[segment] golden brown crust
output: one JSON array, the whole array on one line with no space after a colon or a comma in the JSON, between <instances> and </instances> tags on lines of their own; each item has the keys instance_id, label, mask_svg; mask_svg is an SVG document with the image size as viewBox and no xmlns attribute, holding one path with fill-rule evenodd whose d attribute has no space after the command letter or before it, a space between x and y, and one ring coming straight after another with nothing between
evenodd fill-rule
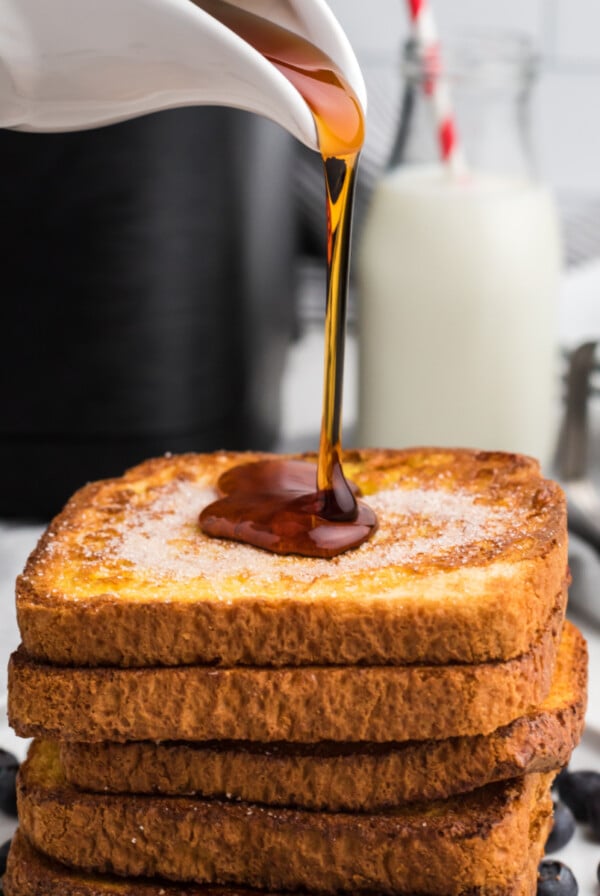
<instances>
[{"instance_id":1,"label":"golden brown crust","mask_svg":"<svg viewBox=\"0 0 600 896\"><path fill-rule=\"evenodd\" d=\"M416 449L409 451L367 451L347 453L345 469L377 509L381 524L377 535L359 549L331 560L273 556L235 543L208 539L196 527L197 512L220 473L234 464L264 456L234 454L188 455L150 460L117 479L91 484L76 494L39 543L17 584L17 611L24 645L31 656L59 664L136 666L208 663L230 665L356 664L477 662L515 657L527 651L548 623L552 600L565 581L567 558L565 498L557 485L542 479L535 461L516 455L455 450Z\"/></svg>"},{"instance_id":2,"label":"golden brown crust","mask_svg":"<svg viewBox=\"0 0 600 896\"><path fill-rule=\"evenodd\" d=\"M525 714L543 701L549 693L563 620L566 595L559 595L551 624L530 652L510 661L471 665L421 666L238 668L224 669L199 666L130 669L108 668L63 668L35 662L21 648L10 658L8 719L18 735L87 742L146 740L231 740L316 742L322 740L380 742L433 739L472 734L487 734Z\"/></svg>"},{"instance_id":3,"label":"golden brown crust","mask_svg":"<svg viewBox=\"0 0 600 896\"><path fill-rule=\"evenodd\" d=\"M549 788L552 775L529 775L444 801L424 803L379 814L324 813L179 797L147 797L88 794L67 785L62 774L56 745L36 741L18 777L18 802L22 831L36 847L52 857L85 871L112 872L128 876L157 875L175 880L289 889L317 889L324 894L361 891L396 894L412 890L452 896L471 886L507 887L529 863L524 851L513 848L515 843L529 844L532 824L546 829L552 815Z\"/></svg>"},{"instance_id":4,"label":"golden brown crust","mask_svg":"<svg viewBox=\"0 0 600 896\"><path fill-rule=\"evenodd\" d=\"M165 880L126 879L108 875L92 875L72 869L47 857L32 846L21 831L17 831L13 839L8 858L6 875L3 881L4 896L267 896L260 891L253 890L173 883Z\"/></svg>"},{"instance_id":5,"label":"golden brown crust","mask_svg":"<svg viewBox=\"0 0 600 896\"><path fill-rule=\"evenodd\" d=\"M17 832L11 846L4 886L5 896L284 896L284 894L244 888L205 885L179 884L163 880L151 881L141 878L119 878L107 875L90 875L69 868L43 855L32 846L21 832ZM535 892L535 879L531 885L531 874L523 875L510 886L498 888L466 888L459 896L532 896ZM530 864L536 871L538 860L535 840L531 852ZM413 891L410 896L427 896Z\"/></svg>"},{"instance_id":6,"label":"golden brown crust","mask_svg":"<svg viewBox=\"0 0 600 896\"><path fill-rule=\"evenodd\" d=\"M558 769L567 763L582 734L586 704L587 651L583 637L569 621L563 631L552 687L547 699L531 713L490 734L403 744L265 744L213 742L208 744L135 742L91 744L62 742L61 759L67 780L74 786L90 791L193 795L236 799L250 802L333 811L376 811L411 801L441 798L523 774Z\"/></svg>"}]
</instances>

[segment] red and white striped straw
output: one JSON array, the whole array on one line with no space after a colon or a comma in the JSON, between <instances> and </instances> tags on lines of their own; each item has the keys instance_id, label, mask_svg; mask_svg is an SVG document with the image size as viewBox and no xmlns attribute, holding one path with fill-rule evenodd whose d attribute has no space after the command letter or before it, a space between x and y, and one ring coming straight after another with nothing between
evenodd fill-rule
<instances>
[{"instance_id":1,"label":"red and white striped straw","mask_svg":"<svg viewBox=\"0 0 600 896\"><path fill-rule=\"evenodd\" d=\"M425 76L423 85L425 92L430 99L434 115L441 158L455 176L460 176L466 172L466 165L459 139L448 84L443 72L440 47L435 20L428 0L407 0L413 34L423 60Z\"/></svg>"}]
</instances>

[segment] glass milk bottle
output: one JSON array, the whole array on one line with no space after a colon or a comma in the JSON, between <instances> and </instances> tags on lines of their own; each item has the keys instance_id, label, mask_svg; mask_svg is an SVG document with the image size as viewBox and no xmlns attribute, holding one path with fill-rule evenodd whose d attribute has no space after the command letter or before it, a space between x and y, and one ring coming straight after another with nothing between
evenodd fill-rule
<instances>
[{"instance_id":1,"label":"glass milk bottle","mask_svg":"<svg viewBox=\"0 0 600 896\"><path fill-rule=\"evenodd\" d=\"M413 45L408 45L404 59L405 86L400 126L390 165L376 185L357 248L360 367L359 404L359 444L393 447L432 444L518 451L538 457L545 466L550 462L554 439L556 372L555 314L561 258L557 216L551 194L533 175L529 141L530 95L536 69L529 43L519 37L481 37L445 49L444 58L457 125L469 169L458 177L440 164L432 112L427 98L424 67Z\"/></svg>"}]
</instances>

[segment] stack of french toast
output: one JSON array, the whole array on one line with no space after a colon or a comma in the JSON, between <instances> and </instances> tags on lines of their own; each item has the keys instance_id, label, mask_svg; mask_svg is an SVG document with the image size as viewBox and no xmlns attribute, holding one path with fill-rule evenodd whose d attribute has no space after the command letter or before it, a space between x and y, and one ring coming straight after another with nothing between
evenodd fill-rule
<instances>
[{"instance_id":1,"label":"stack of french toast","mask_svg":"<svg viewBox=\"0 0 600 896\"><path fill-rule=\"evenodd\" d=\"M586 646L579 632L565 619L568 579L565 499L558 486L542 477L537 462L519 455L461 450L417 449L347 453L343 469L378 515L378 530L364 545L331 559L275 555L237 542L209 538L199 530L198 515L214 497L217 480L231 466L265 457L227 453L165 457L144 463L117 479L90 484L77 493L43 536L17 583L17 612L23 643L10 660L9 717L18 735L35 738L18 778L19 831L13 842L4 883L6 896L157 896L300 892L319 894L424 894L500 896L535 894L537 869L552 822L551 783L581 736L586 697Z\"/></svg>"}]
</instances>

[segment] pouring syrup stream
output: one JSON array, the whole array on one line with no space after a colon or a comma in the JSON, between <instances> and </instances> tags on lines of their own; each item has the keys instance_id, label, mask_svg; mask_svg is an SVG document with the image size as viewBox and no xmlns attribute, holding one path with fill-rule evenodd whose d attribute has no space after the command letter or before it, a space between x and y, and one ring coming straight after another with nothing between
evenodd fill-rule
<instances>
[{"instance_id":1,"label":"pouring syrup stream","mask_svg":"<svg viewBox=\"0 0 600 896\"><path fill-rule=\"evenodd\" d=\"M353 194L359 153L364 137L364 122L360 102L331 59L311 43L288 30L222 0L195 0L196 4L239 35L273 64L300 92L313 113L325 172L327 220L327 298L325 328L325 364L321 432L317 466L303 461L271 460L236 467L223 474L217 486L221 497L204 509L200 516L201 528L209 535L239 540L279 553L295 553L310 556L330 557L363 543L378 526L374 512L355 497L356 489L345 480L341 459L341 414L344 350Z\"/></svg>"}]
</instances>

